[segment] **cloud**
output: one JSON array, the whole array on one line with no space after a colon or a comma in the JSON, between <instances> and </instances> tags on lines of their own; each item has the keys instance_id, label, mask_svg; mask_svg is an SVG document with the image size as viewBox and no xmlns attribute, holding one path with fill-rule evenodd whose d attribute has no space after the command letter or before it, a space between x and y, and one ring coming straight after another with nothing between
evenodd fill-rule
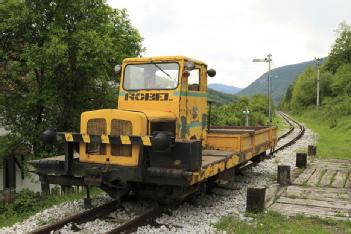
<instances>
[{"instance_id":1,"label":"cloud","mask_svg":"<svg viewBox=\"0 0 351 234\"><path fill-rule=\"evenodd\" d=\"M188 1L184 0L173 1L151 0L130 0L126 1L108 0L108 4L116 8L126 8L129 13L132 23L140 32L144 39L144 44L147 49L145 56L171 55L184 55L204 61L211 67L216 68L218 76L211 78L209 82L218 82L241 87L247 86L267 70L266 64L252 63L253 58L262 58L270 52L273 56L274 67L310 60L316 56L321 57L325 56L329 53L330 47L336 35L333 31L342 20L351 21L351 2L347 0L322 1L314 0L306 1L298 0L292 1L270 0L261 1L257 0L236 1L224 0L219 1L199 0Z\"/></svg>"}]
</instances>

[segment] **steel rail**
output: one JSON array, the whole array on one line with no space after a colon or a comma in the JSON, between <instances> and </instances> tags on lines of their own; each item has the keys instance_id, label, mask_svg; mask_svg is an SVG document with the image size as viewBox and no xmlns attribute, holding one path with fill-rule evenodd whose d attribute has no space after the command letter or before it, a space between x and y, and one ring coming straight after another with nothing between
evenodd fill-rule
<instances>
[{"instance_id":1,"label":"steel rail","mask_svg":"<svg viewBox=\"0 0 351 234\"><path fill-rule=\"evenodd\" d=\"M51 224L44 225L33 231L29 232L31 234L48 234L63 227L64 226L69 223L73 223L78 224L90 221L106 215L117 209L117 207L120 203L120 201L116 200L109 202L97 207L88 210L83 212L63 219Z\"/></svg>"},{"instance_id":2,"label":"steel rail","mask_svg":"<svg viewBox=\"0 0 351 234\"><path fill-rule=\"evenodd\" d=\"M156 218L161 216L163 213L168 207L166 206L158 206L156 207L151 209L136 217L117 227L107 232L104 233L107 234L112 234L127 233L131 233L137 231L138 227L153 223Z\"/></svg>"},{"instance_id":3,"label":"steel rail","mask_svg":"<svg viewBox=\"0 0 351 234\"><path fill-rule=\"evenodd\" d=\"M277 112L289 125L289 131L288 131L282 135L278 137L278 141L282 139L283 139L289 135L293 132L295 128L293 124L289 121L290 120L281 113L283 112Z\"/></svg>"},{"instance_id":4,"label":"steel rail","mask_svg":"<svg viewBox=\"0 0 351 234\"><path fill-rule=\"evenodd\" d=\"M287 147L292 145L304 135L305 131L305 127L295 120L286 114L282 112L278 113L285 119L293 122L299 127L299 131L298 135L293 138L292 140L281 146L276 149L273 150L271 154L273 157L274 153L276 153L286 148ZM282 139L281 137L279 140ZM287 136L286 134L285 138Z\"/></svg>"}]
</instances>

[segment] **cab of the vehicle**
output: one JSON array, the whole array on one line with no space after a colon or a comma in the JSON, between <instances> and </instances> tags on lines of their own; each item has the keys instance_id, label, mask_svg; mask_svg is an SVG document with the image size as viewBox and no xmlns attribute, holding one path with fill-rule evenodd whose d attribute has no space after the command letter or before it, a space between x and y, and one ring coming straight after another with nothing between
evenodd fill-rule
<instances>
[{"instance_id":1,"label":"cab of the vehicle","mask_svg":"<svg viewBox=\"0 0 351 234\"><path fill-rule=\"evenodd\" d=\"M174 56L170 57L134 58L128 58L123 61L121 72L120 85L118 104L118 109L122 110L139 111L145 114L148 120L148 133L151 134L155 131L171 131L177 139L197 139L206 141L207 114L207 65L200 61L181 56Z\"/></svg>"}]
</instances>

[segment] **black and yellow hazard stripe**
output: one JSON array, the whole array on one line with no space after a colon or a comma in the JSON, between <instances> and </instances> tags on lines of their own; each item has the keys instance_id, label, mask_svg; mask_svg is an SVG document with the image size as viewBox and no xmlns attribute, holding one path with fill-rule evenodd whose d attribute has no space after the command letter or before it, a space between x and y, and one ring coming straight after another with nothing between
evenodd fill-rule
<instances>
[{"instance_id":1,"label":"black and yellow hazard stripe","mask_svg":"<svg viewBox=\"0 0 351 234\"><path fill-rule=\"evenodd\" d=\"M126 145L131 144L135 145L150 146L152 145L150 136L139 136L117 135L93 135L77 133L70 133L64 132L66 133L57 133L60 138L67 142L91 143L100 143L107 144Z\"/></svg>"}]
</instances>

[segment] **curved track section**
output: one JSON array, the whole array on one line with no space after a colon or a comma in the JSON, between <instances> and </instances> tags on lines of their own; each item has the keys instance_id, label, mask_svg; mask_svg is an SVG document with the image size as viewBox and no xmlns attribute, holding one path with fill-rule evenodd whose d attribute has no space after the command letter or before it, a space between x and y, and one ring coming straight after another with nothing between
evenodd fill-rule
<instances>
[{"instance_id":1,"label":"curved track section","mask_svg":"<svg viewBox=\"0 0 351 234\"><path fill-rule=\"evenodd\" d=\"M282 112L278 112L279 115L290 125L290 129L289 131L278 138L278 141L283 139L290 135L294 130L295 129L294 124L299 127L299 131L298 133L293 139L273 150L272 154L273 154L286 148L287 147L292 145L304 135L305 131L305 127L301 124L286 114Z\"/></svg>"},{"instance_id":2,"label":"curved track section","mask_svg":"<svg viewBox=\"0 0 351 234\"><path fill-rule=\"evenodd\" d=\"M289 119L285 116L284 115L282 112L277 112L277 114L278 114L286 121L289 126L289 130L282 135L278 137L278 141L282 139L283 139L288 136L293 132L295 128L294 126Z\"/></svg>"}]
</instances>

